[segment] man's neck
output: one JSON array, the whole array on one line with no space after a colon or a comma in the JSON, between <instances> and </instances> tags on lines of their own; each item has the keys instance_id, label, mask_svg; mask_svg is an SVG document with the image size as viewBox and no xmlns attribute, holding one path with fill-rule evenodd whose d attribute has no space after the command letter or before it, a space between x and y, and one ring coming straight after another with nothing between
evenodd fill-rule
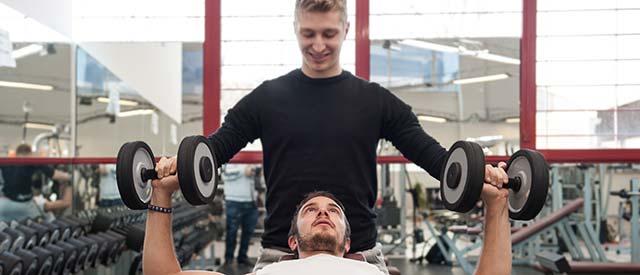
<instances>
[{"instance_id":1,"label":"man's neck","mask_svg":"<svg viewBox=\"0 0 640 275\"><path fill-rule=\"evenodd\" d=\"M317 255L322 254L330 255L338 257L343 257L343 253L340 253L328 251L306 251L308 252L299 251L299 259L303 259L309 257Z\"/></svg>"},{"instance_id":2,"label":"man's neck","mask_svg":"<svg viewBox=\"0 0 640 275\"><path fill-rule=\"evenodd\" d=\"M340 75L342 72L342 68L339 66L336 68L321 72L312 70L306 66L304 64L301 69L304 75L305 75L310 78L317 79L324 78L328 78Z\"/></svg>"}]
</instances>

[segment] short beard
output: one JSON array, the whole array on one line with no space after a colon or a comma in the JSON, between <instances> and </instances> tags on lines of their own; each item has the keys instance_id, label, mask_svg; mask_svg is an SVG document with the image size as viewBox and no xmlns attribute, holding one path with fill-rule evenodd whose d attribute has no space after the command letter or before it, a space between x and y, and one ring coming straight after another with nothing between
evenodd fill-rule
<instances>
[{"instance_id":1,"label":"short beard","mask_svg":"<svg viewBox=\"0 0 640 275\"><path fill-rule=\"evenodd\" d=\"M327 234L319 233L310 236L308 235L302 235L297 238L298 246L298 250L305 252L316 252L323 251L328 252L335 255L340 254L344 252L345 239L340 244L337 239Z\"/></svg>"}]
</instances>

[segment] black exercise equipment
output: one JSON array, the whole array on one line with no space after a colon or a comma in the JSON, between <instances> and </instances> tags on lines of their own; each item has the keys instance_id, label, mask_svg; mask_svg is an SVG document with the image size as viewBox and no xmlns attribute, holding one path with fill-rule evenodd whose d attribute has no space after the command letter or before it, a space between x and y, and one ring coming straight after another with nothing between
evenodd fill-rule
<instances>
[{"instance_id":1,"label":"black exercise equipment","mask_svg":"<svg viewBox=\"0 0 640 275\"><path fill-rule=\"evenodd\" d=\"M188 136L181 141L178 151L177 172L182 193L186 200L193 205L201 205L212 201L215 196L218 183L218 170L210 143L204 136ZM149 146L140 140L123 144L118 153L116 168L116 174L119 192L125 205L131 209L141 210L146 209L150 200L152 191L151 180L158 178L155 169L156 164L154 156Z\"/></svg>"},{"instance_id":2,"label":"black exercise equipment","mask_svg":"<svg viewBox=\"0 0 640 275\"><path fill-rule=\"evenodd\" d=\"M2 275L22 275L23 268L23 264L21 259L17 256L12 253L6 252L2 253L0 253L0 262L3 263L3 271Z\"/></svg>"},{"instance_id":3,"label":"black exercise equipment","mask_svg":"<svg viewBox=\"0 0 640 275\"><path fill-rule=\"evenodd\" d=\"M37 255L29 251L22 249L15 251L14 255L18 257L22 260L23 264L23 275L40 275L39 271L38 260Z\"/></svg>"},{"instance_id":4,"label":"black exercise equipment","mask_svg":"<svg viewBox=\"0 0 640 275\"><path fill-rule=\"evenodd\" d=\"M450 149L447 155L444 168L442 172L440 187L442 200L447 209L458 212L468 212L473 208L480 197L484 183L485 171L485 165L484 154L481 147L476 143L465 141L457 141ZM514 154L508 161L506 172L510 180L503 186L509 189L509 217L516 220L529 220L534 218L541 210L546 200L549 185L548 172L548 165L541 154L533 150L523 149Z\"/></svg>"}]
</instances>

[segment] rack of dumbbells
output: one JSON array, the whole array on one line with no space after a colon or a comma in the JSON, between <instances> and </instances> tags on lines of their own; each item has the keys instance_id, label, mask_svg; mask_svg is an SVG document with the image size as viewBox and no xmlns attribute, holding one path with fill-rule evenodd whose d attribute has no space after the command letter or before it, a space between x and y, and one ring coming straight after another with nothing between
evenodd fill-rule
<instances>
[{"instance_id":1,"label":"rack of dumbbells","mask_svg":"<svg viewBox=\"0 0 640 275\"><path fill-rule=\"evenodd\" d=\"M0 222L0 275L25 275L72 274L95 267L99 264L108 265L115 263L125 246L125 236L114 231L108 231L97 233L91 233L92 220L95 215L94 211L83 211L74 216L61 217L51 222L46 221L42 218L13 221L9 224Z\"/></svg>"},{"instance_id":2,"label":"rack of dumbbells","mask_svg":"<svg viewBox=\"0 0 640 275\"><path fill-rule=\"evenodd\" d=\"M211 223L209 219L209 211L208 206L192 206L182 201L174 204L172 224L173 230L173 236L177 257L179 262L183 267L189 264L194 255L198 254L214 240L220 233ZM127 239L126 241L128 248L139 253L134 259L129 269L129 274L142 274L142 257L141 253L144 245L144 224L136 224L125 229L127 233Z\"/></svg>"}]
</instances>

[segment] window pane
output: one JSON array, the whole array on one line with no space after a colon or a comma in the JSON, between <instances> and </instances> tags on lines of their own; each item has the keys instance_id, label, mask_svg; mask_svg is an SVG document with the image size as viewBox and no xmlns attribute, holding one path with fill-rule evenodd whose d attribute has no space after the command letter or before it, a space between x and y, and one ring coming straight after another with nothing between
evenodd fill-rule
<instances>
[{"instance_id":1,"label":"window pane","mask_svg":"<svg viewBox=\"0 0 640 275\"><path fill-rule=\"evenodd\" d=\"M537 131L537 147L541 149L636 148L640 148L637 141L640 136L640 126L638 118L640 111L640 81L637 76L640 66L640 54L637 49L640 45L640 11L637 10L640 5L637 1L554 1L544 0L539 2L538 23L537 66L537 106L538 110ZM570 17L571 24L561 23Z\"/></svg>"},{"instance_id":2,"label":"window pane","mask_svg":"<svg viewBox=\"0 0 640 275\"><path fill-rule=\"evenodd\" d=\"M411 106L420 119L424 129L446 147L458 140L465 139L473 140L484 146L486 155L506 155L519 148L519 126L516 122L519 115L519 66L521 26L521 1L418 1L414 0L380 1L370 3L371 64L370 79L379 83ZM498 80L482 80L466 84L454 84L453 81L488 76L498 76Z\"/></svg>"}]
</instances>

